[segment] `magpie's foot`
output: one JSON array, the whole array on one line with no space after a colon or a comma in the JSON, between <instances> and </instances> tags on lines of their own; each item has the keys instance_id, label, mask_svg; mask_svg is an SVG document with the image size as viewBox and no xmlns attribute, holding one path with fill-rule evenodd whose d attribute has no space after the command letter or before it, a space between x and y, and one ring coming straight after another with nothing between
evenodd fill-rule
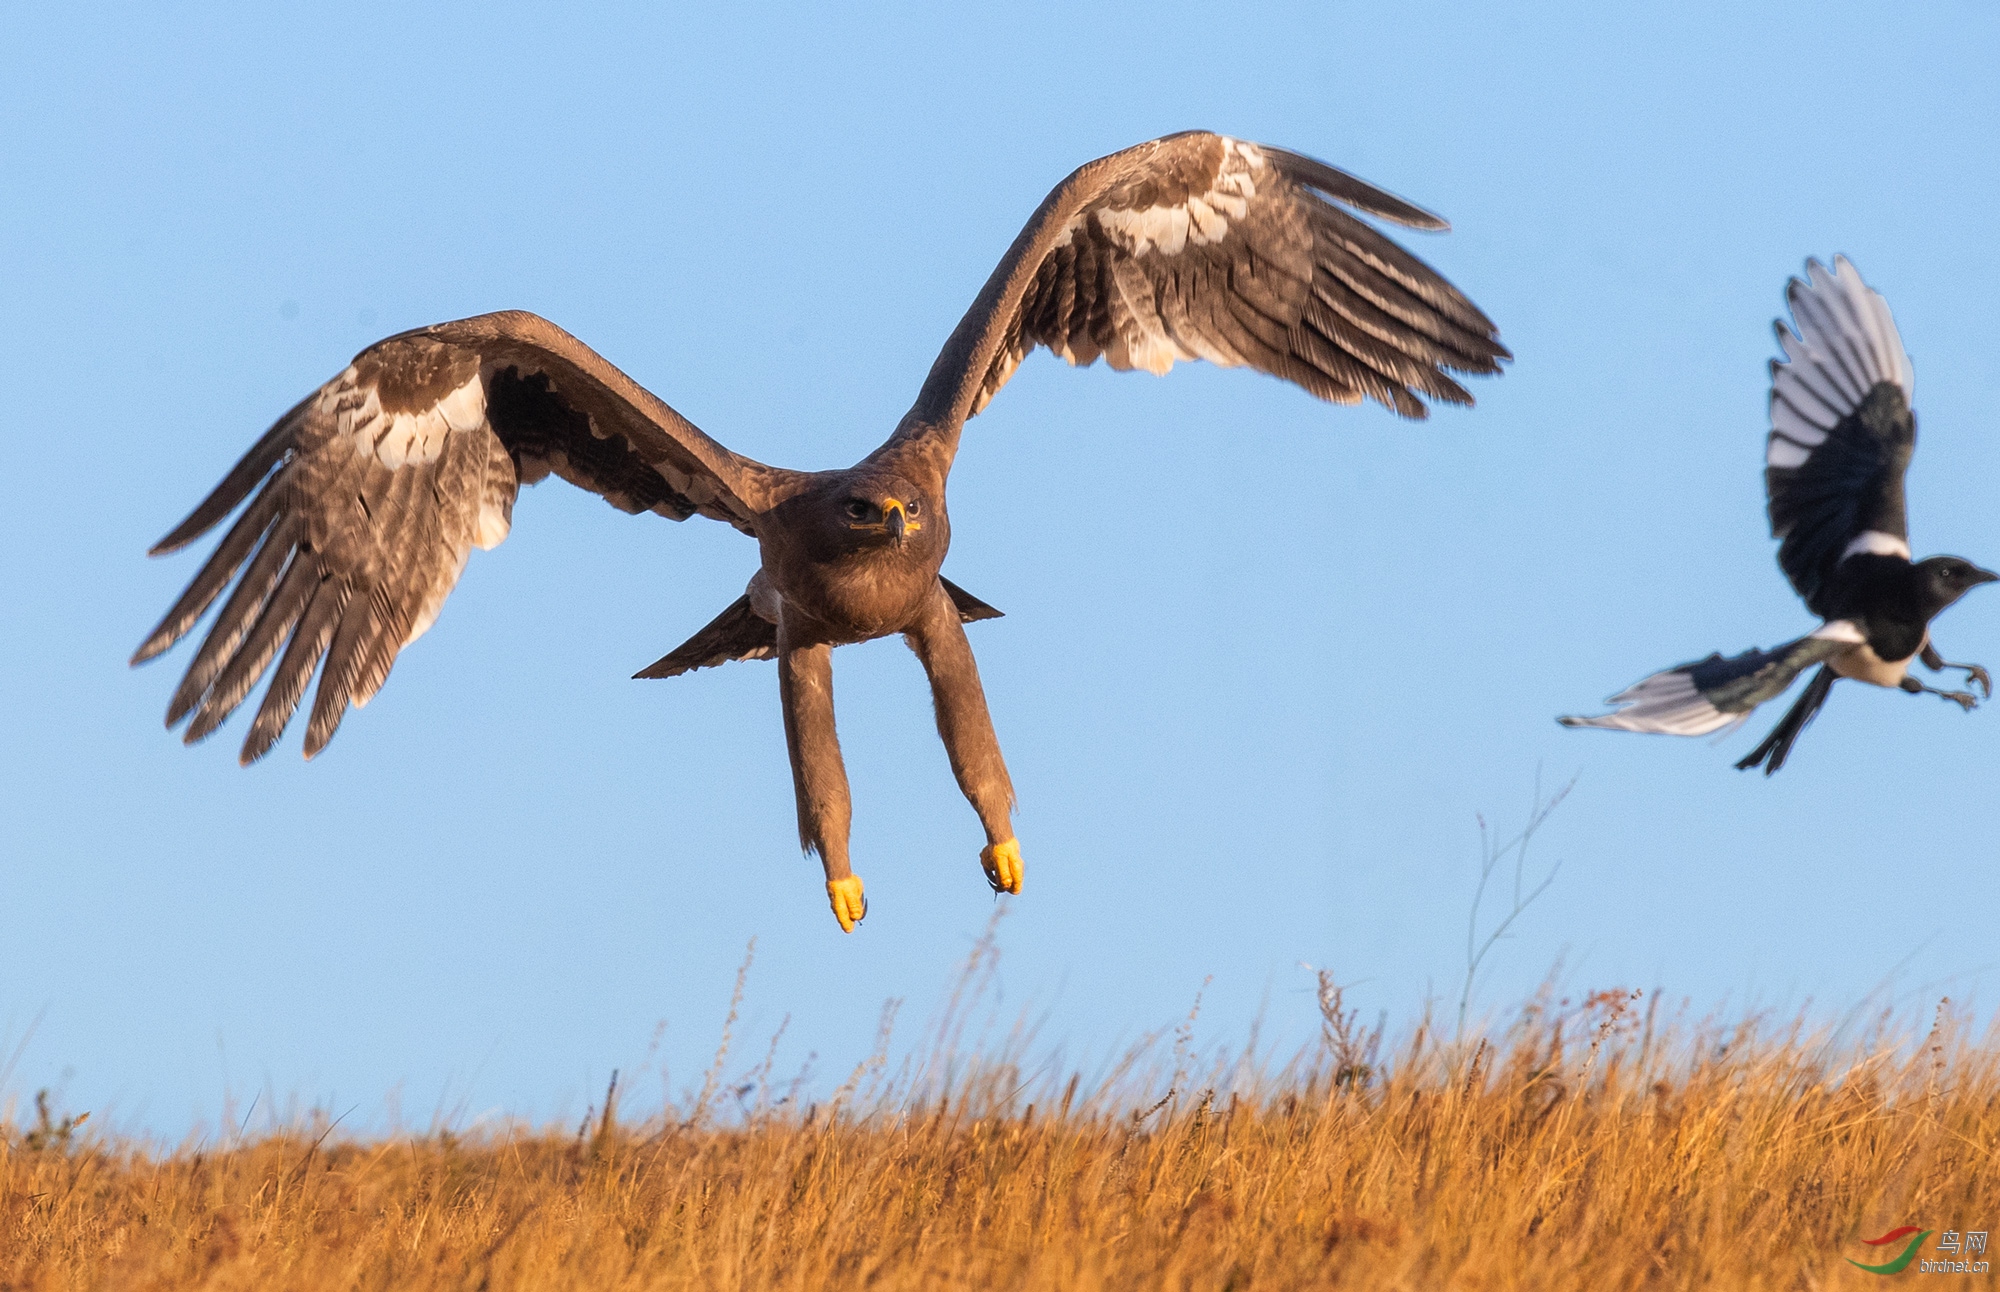
<instances>
[{"instance_id":1,"label":"magpie's foot","mask_svg":"<svg viewBox=\"0 0 2000 1292\"><path fill-rule=\"evenodd\" d=\"M1969 692L1963 691L1940 691L1936 693L1943 698L1958 704L1963 710L1968 712L1977 707L1980 699Z\"/></svg>"},{"instance_id":2,"label":"magpie's foot","mask_svg":"<svg viewBox=\"0 0 2000 1292\"><path fill-rule=\"evenodd\" d=\"M1006 892L1018 895L1022 889L1024 867L1018 839L1010 838L1003 842L985 847L980 854L980 861L989 884L995 893Z\"/></svg>"},{"instance_id":3,"label":"magpie's foot","mask_svg":"<svg viewBox=\"0 0 2000 1292\"><path fill-rule=\"evenodd\" d=\"M866 916L867 906L863 884L859 876L851 874L840 879L829 879L826 886L833 913L844 932L851 933Z\"/></svg>"},{"instance_id":4,"label":"magpie's foot","mask_svg":"<svg viewBox=\"0 0 2000 1292\"><path fill-rule=\"evenodd\" d=\"M1936 671L1951 669L1963 671L1966 675L1966 685L1979 687L1986 699L1991 699L1993 694L1993 686L1991 674L1982 665L1958 663L1944 660L1932 651L1925 660L1926 666Z\"/></svg>"}]
</instances>

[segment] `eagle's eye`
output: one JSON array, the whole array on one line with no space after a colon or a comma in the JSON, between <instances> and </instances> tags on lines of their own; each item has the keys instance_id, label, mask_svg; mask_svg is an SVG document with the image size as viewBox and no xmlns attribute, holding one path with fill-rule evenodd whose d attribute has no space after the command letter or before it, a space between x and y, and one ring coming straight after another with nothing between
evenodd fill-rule
<instances>
[{"instance_id":1,"label":"eagle's eye","mask_svg":"<svg viewBox=\"0 0 2000 1292\"><path fill-rule=\"evenodd\" d=\"M906 516L914 518L921 514L922 508L921 500L912 498L905 507Z\"/></svg>"},{"instance_id":2,"label":"eagle's eye","mask_svg":"<svg viewBox=\"0 0 2000 1292\"><path fill-rule=\"evenodd\" d=\"M848 502L845 506L846 513L855 520L864 520L868 519L872 511L871 505L864 501L856 499Z\"/></svg>"}]
</instances>

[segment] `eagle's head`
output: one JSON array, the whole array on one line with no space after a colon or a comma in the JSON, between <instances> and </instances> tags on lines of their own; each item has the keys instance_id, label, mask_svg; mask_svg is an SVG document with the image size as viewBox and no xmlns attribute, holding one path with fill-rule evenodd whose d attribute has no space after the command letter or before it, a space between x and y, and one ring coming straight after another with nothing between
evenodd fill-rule
<instances>
[{"instance_id":1,"label":"eagle's head","mask_svg":"<svg viewBox=\"0 0 2000 1292\"><path fill-rule=\"evenodd\" d=\"M864 547L885 547L918 556L929 550L943 533L942 512L922 490L906 479L895 475L869 475L850 478L847 488L836 493L832 500L839 514L839 524Z\"/></svg>"}]
</instances>

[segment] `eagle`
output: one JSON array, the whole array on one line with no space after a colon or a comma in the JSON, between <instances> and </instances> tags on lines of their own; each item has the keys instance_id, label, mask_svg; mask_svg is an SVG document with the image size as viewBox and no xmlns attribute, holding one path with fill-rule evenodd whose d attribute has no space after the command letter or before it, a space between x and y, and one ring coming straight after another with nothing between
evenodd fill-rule
<instances>
[{"instance_id":1,"label":"eagle","mask_svg":"<svg viewBox=\"0 0 2000 1292\"><path fill-rule=\"evenodd\" d=\"M1490 320L1448 281L1355 213L1419 230L1447 230L1446 221L1343 171L1302 155L1207 132L1185 132L1137 145L1081 166L1053 189L1028 220L944 345L909 410L883 443L846 470L792 471L735 454L562 328L532 313L502 310L381 339L282 416L151 554L174 553L242 509L180 597L136 651L135 666L173 647L220 598L223 603L170 700L165 720L191 744L210 736L270 673L240 751L246 767L275 746L318 672L302 748L309 759L382 687L399 653L432 624L475 547L489 551L508 537L519 488L554 474L629 513L717 520L756 540L761 560L743 595L683 644L635 675L660 679L735 660L775 659L802 849L820 858L835 919L851 933L867 909L849 854L850 794L835 727L831 649L900 632L925 668L948 761L987 838L979 860L994 892L1020 893L1024 862L1011 822L1015 798L963 624L1000 613L940 575L951 537L946 491L964 423L987 406L1032 349L1043 346L1073 365L1166 373L1177 361L1256 368L1336 404L1374 400L1407 419L1425 418L1429 402L1474 403L1452 374L1495 374L1510 357Z\"/></svg>"},{"instance_id":2,"label":"eagle","mask_svg":"<svg viewBox=\"0 0 2000 1292\"><path fill-rule=\"evenodd\" d=\"M1983 666L1946 662L1931 640L1930 622L1969 590L2000 577L1962 557L1944 554L1913 561L1908 532L1904 480L1916 443L1913 369L1887 305L1844 256L1835 256L1831 271L1814 258L1785 288L1792 324L1781 318L1773 324L1783 359L1770 362L1769 428L1765 451L1767 513L1780 567L1808 610L1823 620L1818 630L1770 650L1755 649L1727 658L1718 654L1654 674L1611 698L1612 713L1558 718L1563 725L1697 736L1741 724L1758 705L1782 695L1807 669L1819 668L1790 710L1737 768L1775 773L1840 678L1944 698L1969 712L1979 701L1969 690L1939 690L1909 674L1917 660L1933 671L1960 670L1990 698L1992 679Z\"/></svg>"}]
</instances>

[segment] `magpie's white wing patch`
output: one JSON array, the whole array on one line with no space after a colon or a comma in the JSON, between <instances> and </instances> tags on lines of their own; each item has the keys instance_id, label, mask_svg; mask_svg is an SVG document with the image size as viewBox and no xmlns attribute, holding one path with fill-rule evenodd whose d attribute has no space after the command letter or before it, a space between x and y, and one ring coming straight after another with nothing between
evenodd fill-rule
<instances>
[{"instance_id":1,"label":"magpie's white wing patch","mask_svg":"<svg viewBox=\"0 0 2000 1292\"><path fill-rule=\"evenodd\" d=\"M1789 280L1786 295L1792 317L1773 324L1783 358L1772 361L1765 477L1772 534L1783 541L1778 558L1793 586L1815 612L1831 612L1821 597L1834 570L1845 560L1862 555L1910 558L1903 478L1914 447L1913 370L1884 298L1868 287L1850 261L1836 255L1831 270L1809 259L1804 277Z\"/></svg>"},{"instance_id":2,"label":"magpie's white wing patch","mask_svg":"<svg viewBox=\"0 0 2000 1292\"><path fill-rule=\"evenodd\" d=\"M1878 530L1864 530L1848 543L1841 553L1841 559L1855 555L1865 554L1895 556L1909 561L1912 557L1912 550L1904 537Z\"/></svg>"},{"instance_id":3,"label":"magpie's white wing patch","mask_svg":"<svg viewBox=\"0 0 2000 1292\"><path fill-rule=\"evenodd\" d=\"M1810 636L1810 639L1853 645L1866 643L1867 638L1860 625L1850 619L1840 619L1826 622Z\"/></svg>"},{"instance_id":4,"label":"magpie's white wing patch","mask_svg":"<svg viewBox=\"0 0 2000 1292\"><path fill-rule=\"evenodd\" d=\"M1791 279L1787 293L1793 323L1780 319L1773 325L1785 359L1772 362L1771 429L1766 462L1781 469L1801 466L1841 420L1854 413L1875 386L1887 382L1899 387L1906 403L1914 403L1914 372L1884 297L1867 287L1850 261L1837 254L1830 272L1816 260L1807 261L1807 279Z\"/></svg>"}]
</instances>

